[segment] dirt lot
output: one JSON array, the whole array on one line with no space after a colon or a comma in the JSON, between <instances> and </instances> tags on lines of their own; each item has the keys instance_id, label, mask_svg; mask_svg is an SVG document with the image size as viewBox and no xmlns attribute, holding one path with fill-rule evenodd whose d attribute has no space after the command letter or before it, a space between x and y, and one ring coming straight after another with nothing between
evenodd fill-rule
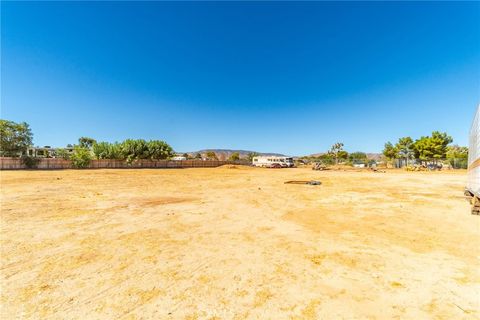
<instances>
[{"instance_id":1,"label":"dirt lot","mask_svg":"<svg viewBox=\"0 0 480 320\"><path fill-rule=\"evenodd\" d=\"M386 173L330 171L321 172L303 169L212 168L208 169L140 170L34 171L1 172L1 319L257 319L480 319L480 217L470 215L468 203L462 198L466 171L436 173L392 171ZM287 185L282 182L292 179L315 179L323 181L322 186Z\"/></svg>"}]
</instances>

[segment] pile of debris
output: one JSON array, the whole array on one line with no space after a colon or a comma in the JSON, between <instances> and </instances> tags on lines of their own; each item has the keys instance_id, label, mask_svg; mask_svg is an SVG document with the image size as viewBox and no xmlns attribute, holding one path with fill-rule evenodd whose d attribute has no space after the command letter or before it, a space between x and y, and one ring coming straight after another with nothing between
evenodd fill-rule
<instances>
[{"instance_id":1,"label":"pile of debris","mask_svg":"<svg viewBox=\"0 0 480 320\"><path fill-rule=\"evenodd\" d=\"M426 171L429 169L425 166L417 165L408 165L410 166L406 166L405 169L407 171Z\"/></svg>"},{"instance_id":2,"label":"pile of debris","mask_svg":"<svg viewBox=\"0 0 480 320\"><path fill-rule=\"evenodd\" d=\"M299 184L316 185L321 185L321 183L320 181L312 180L290 180L292 181L287 181L283 183L286 184Z\"/></svg>"},{"instance_id":3,"label":"pile of debris","mask_svg":"<svg viewBox=\"0 0 480 320\"><path fill-rule=\"evenodd\" d=\"M318 170L322 171L324 170L328 170L328 167L324 164L320 162L314 162L312 166L312 170Z\"/></svg>"}]
</instances>

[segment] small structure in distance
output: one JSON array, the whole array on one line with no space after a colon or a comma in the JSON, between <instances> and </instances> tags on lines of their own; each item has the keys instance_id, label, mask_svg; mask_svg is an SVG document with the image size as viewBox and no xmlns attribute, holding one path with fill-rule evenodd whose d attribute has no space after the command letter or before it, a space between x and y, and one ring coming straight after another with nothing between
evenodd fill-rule
<instances>
[{"instance_id":1,"label":"small structure in distance","mask_svg":"<svg viewBox=\"0 0 480 320\"><path fill-rule=\"evenodd\" d=\"M294 167L293 157L277 156L257 156L252 158L252 165L257 167L274 168L281 168Z\"/></svg>"}]
</instances>

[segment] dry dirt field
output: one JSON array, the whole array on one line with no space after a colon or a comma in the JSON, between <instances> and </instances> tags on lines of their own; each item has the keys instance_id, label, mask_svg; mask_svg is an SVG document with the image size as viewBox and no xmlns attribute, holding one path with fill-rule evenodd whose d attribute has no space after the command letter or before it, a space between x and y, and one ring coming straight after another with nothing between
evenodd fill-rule
<instances>
[{"instance_id":1,"label":"dry dirt field","mask_svg":"<svg viewBox=\"0 0 480 320\"><path fill-rule=\"evenodd\" d=\"M313 171L309 169L265 169L224 167L207 169L18 171L1 172L1 319L480 319L480 217L470 215L468 203L462 198L466 172L416 172L390 171L386 173L347 171ZM322 186L288 185L283 182L292 179L322 180Z\"/></svg>"}]
</instances>

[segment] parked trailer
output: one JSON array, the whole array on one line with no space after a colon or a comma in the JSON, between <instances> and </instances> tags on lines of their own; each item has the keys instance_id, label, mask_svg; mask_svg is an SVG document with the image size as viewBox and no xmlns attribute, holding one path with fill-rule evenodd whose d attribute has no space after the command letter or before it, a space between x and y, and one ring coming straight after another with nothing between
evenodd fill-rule
<instances>
[{"instance_id":1,"label":"parked trailer","mask_svg":"<svg viewBox=\"0 0 480 320\"><path fill-rule=\"evenodd\" d=\"M468 172L468 176L466 192L467 196L471 197L472 209L472 214L480 215L480 105L479 105L476 112L472 126L470 131L469 140Z\"/></svg>"},{"instance_id":2,"label":"parked trailer","mask_svg":"<svg viewBox=\"0 0 480 320\"><path fill-rule=\"evenodd\" d=\"M257 156L252 159L252 164L253 166L270 168L277 168L294 167L294 165L293 158L289 157L273 156Z\"/></svg>"}]
</instances>

